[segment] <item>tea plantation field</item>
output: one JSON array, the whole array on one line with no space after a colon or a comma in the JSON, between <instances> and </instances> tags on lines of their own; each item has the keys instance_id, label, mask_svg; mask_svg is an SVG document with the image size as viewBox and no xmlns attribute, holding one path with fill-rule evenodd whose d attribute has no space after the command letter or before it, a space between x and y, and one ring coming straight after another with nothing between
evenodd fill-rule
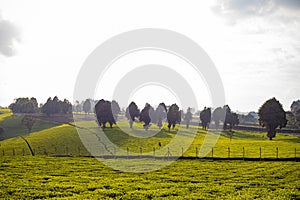
<instances>
[{"instance_id":1,"label":"tea plantation field","mask_svg":"<svg viewBox=\"0 0 300 200\"><path fill-rule=\"evenodd\" d=\"M229 132L219 132L220 136L214 147L207 155L208 159L177 160L171 163L167 160L148 158L142 157L138 159L106 159L105 163L114 162L121 166L125 163L130 163L131 171L138 167L135 162L140 161L147 167L164 165L164 161L169 163L158 170L145 173L132 173L119 171L110 167L89 155L94 143L105 142L92 139L100 130L94 121L84 121L75 124L81 127L79 136L73 124L56 124L49 121L39 121L35 126L32 133L28 134L25 128L20 125L20 117L13 115L8 111L0 115L0 124L5 128L7 139L0 141L0 199L42 199L46 198L63 199L210 199L300 199L300 162L295 162L300 156L300 138L296 136L277 134L273 141L268 140L265 133L234 131L232 138ZM173 156L181 156L181 147L192 140L191 145L184 152L184 157L196 157L208 133L194 126L185 130L184 125L168 132L166 128L160 131L154 124L147 132L142 128L142 123L134 123L134 129L128 129L128 121L120 121L118 127L105 129L104 135L121 150L129 150L129 154L140 153L144 155L153 155L152 149L156 149L156 156L163 156L166 152L159 153L176 138L180 142L168 148ZM120 151L114 150L112 146L106 145L107 150L100 155L121 155ZM229 156L233 158L263 158L261 161L226 160ZM23 136L34 150L36 156L31 156L26 142L19 136ZM81 139L92 138L88 143L83 144ZM277 156L280 159L287 158L292 161L276 161ZM178 136L177 132L180 127L182 135ZM265 157L275 161L263 161ZM224 159L221 161L216 160L216 157ZM211 159L213 153L215 161ZM146 136L154 134L151 138ZM130 134L124 134L123 130Z\"/></svg>"},{"instance_id":2,"label":"tea plantation field","mask_svg":"<svg viewBox=\"0 0 300 200\"><path fill-rule=\"evenodd\" d=\"M75 199L159 199L163 197L169 199L287 199L300 199L300 162L260 162L238 161L218 161L180 160L175 162L167 167L157 171L143 174L139 174L127 173L114 170L104 165L93 158L67 157L43 157L19 156L13 157L8 156L0 158L0 198L15 199L40 199L44 198Z\"/></svg>"}]
</instances>

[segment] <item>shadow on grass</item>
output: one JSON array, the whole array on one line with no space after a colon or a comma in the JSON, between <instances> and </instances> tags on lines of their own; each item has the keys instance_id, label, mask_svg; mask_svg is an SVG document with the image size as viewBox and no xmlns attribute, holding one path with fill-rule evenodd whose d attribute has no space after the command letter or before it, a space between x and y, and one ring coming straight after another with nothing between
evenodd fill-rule
<instances>
[{"instance_id":1,"label":"shadow on grass","mask_svg":"<svg viewBox=\"0 0 300 200\"><path fill-rule=\"evenodd\" d=\"M221 136L228 138L230 138L232 134L232 140L233 139L251 139L264 140L266 139L263 134L257 135L259 134L248 133L244 133L239 131L233 130L234 131L229 132L231 131L223 131L221 132Z\"/></svg>"}]
</instances>

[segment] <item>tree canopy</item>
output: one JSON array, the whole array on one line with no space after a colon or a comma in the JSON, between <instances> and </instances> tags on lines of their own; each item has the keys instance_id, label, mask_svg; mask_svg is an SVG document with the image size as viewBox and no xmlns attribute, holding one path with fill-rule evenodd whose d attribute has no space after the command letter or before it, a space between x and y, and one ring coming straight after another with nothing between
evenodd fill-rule
<instances>
[{"instance_id":1,"label":"tree canopy","mask_svg":"<svg viewBox=\"0 0 300 200\"><path fill-rule=\"evenodd\" d=\"M177 104L172 104L169 108L167 115L168 126L169 132L172 125L173 130L174 129L176 124L181 122L181 114L179 108Z\"/></svg>"},{"instance_id":2,"label":"tree canopy","mask_svg":"<svg viewBox=\"0 0 300 200\"><path fill-rule=\"evenodd\" d=\"M276 135L276 128L280 128L285 127L287 123L286 114L280 102L275 98L268 99L259 109L258 113L259 117L259 123L264 127L266 127L267 131L267 135L271 141Z\"/></svg>"},{"instance_id":3,"label":"tree canopy","mask_svg":"<svg viewBox=\"0 0 300 200\"><path fill-rule=\"evenodd\" d=\"M163 122L165 119L167 115L167 110L166 106L163 102L159 104L155 111L155 123L156 121L158 126L161 130L162 125L163 127Z\"/></svg>"},{"instance_id":4,"label":"tree canopy","mask_svg":"<svg viewBox=\"0 0 300 200\"><path fill-rule=\"evenodd\" d=\"M99 100L95 106L95 111L97 118L98 123L101 128L101 125L103 129L106 128L106 123L109 123L111 128L112 128L113 124L116 124L116 121L113 114L112 107L112 103L103 99Z\"/></svg>"},{"instance_id":5,"label":"tree canopy","mask_svg":"<svg viewBox=\"0 0 300 200\"><path fill-rule=\"evenodd\" d=\"M33 98L17 98L14 103L10 104L9 107L12 111L14 113L36 113L38 110L38 104L36 98L32 97Z\"/></svg>"},{"instance_id":6,"label":"tree canopy","mask_svg":"<svg viewBox=\"0 0 300 200\"><path fill-rule=\"evenodd\" d=\"M203 130L207 130L208 128L208 124L210 123L211 119L211 108L206 108L205 106L204 111L203 109L200 113L200 119L202 123L202 128Z\"/></svg>"},{"instance_id":7,"label":"tree canopy","mask_svg":"<svg viewBox=\"0 0 300 200\"><path fill-rule=\"evenodd\" d=\"M153 121L154 117L154 110L152 106L151 108L151 105L147 103L146 103L145 107L143 109L140 114L140 121L144 122L143 128L144 126L145 130L149 130L148 129L150 125L150 122Z\"/></svg>"},{"instance_id":8,"label":"tree canopy","mask_svg":"<svg viewBox=\"0 0 300 200\"><path fill-rule=\"evenodd\" d=\"M87 113L91 112L91 99L86 99L83 104L82 108L85 113Z\"/></svg>"},{"instance_id":9,"label":"tree canopy","mask_svg":"<svg viewBox=\"0 0 300 200\"><path fill-rule=\"evenodd\" d=\"M127 108L126 107L126 112L125 114L127 118L128 119L130 124L130 128L132 128L133 123L135 120L135 118L138 118L140 114L140 109L139 111L138 107L135 102L131 102Z\"/></svg>"},{"instance_id":10,"label":"tree canopy","mask_svg":"<svg viewBox=\"0 0 300 200\"><path fill-rule=\"evenodd\" d=\"M226 114L224 109L220 107L217 107L213 112L212 116L212 120L214 121L216 128L220 128L219 127L220 122L224 122L225 118L225 114Z\"/></svg>"},{"instance_id":11,"label":"tree canopy","mask_svg":"<svg viewBox=\"0 0 300 200\"><path fill-rule=\"evenodd\" d=\"M46 103L42 106L41 111L49 116L53 114L59 114L59 113L63 114L67 114L72 112L72 104L66 99L63 100L65 101L60 101L56 95L52 100L51 97L48 98Z\"/></svg>"}]
</instances>

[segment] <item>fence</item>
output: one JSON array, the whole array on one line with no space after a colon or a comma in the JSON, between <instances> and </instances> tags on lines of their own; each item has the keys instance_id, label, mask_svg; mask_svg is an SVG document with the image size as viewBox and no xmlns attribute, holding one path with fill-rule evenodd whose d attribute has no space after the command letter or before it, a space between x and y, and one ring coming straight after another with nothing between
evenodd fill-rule
<instances>
[{"instance_id":1,"label":"fence","mask_svg":"<svg viewBox=\"0 0 300 200\"><path fill-rule=\"evenodd\" d=\"M228 148L222 147L211 148L210 152L204 157L199 157L200 150L200 146L196 147L198 146L189 148L186 152L183 148L181 148L174 151L169 147L163 154L157 154L158 149L154 147L149 152L149 148L144 148L140 147L136 148L131 148L127 147L122 154L113 148L100 151L93 157L100 157L106 159L116 158L135 159L142 158L165 159L173 159L177 158L182 159L200 159L223 160L247 160L260 161L264 160L285 161L300 161L300 152L297 151L297 148L283 149L276 147L272 149L269 148L265 149L261 147L257 148L233 147L235 148L227 147ZM91 155L83 146L73 147L75 146L70 147L67 146L63 147L57 147L49 148L39 147L32 149L34 155L43 156L62 156L91 157ZM0 147L0 157L7 156L24 156L31 155L30 149L22 148L6 148ZM134 152L133 154L132 149Z\"/></svg>"}]
</instances>

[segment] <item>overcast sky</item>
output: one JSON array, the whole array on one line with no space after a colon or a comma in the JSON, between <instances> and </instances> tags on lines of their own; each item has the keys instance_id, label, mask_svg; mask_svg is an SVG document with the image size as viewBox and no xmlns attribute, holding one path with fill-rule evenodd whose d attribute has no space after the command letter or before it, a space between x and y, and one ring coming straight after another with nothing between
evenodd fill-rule
<instances>
[{"instance_id":1,"label":"overcast sky","mask_svg":"<svg viewBox=\"0 0 300 200\"><path fill-rule=\"evenodd\" d=\"M173 0L135 1L30 1L0 0L0 106L7 106L17 97L36 97L42 104L48 97L57 95L61 99L66 98L73 101L72 97L76 78L84 61L91 52L104 41L120 33L140 28L160 28L172 30L185 35L199 44L207 53L215 64L221 76L225 90L226 102L233 110L246 111L257 111L258 107L268 99L274 96L288 109L293 100L300 99L300 0L254 0L250 1L238 0L204 1L177 1ZM200 106L210 105L209 100L205 97ZM175 100L171 95L165 95L166 102ZM141 93L133 96L141 99L145 94ZM161 100L157 98L150 102L155 104ZM155 59L159 58L158 54Z\"/></svg>"}]
</instances>

